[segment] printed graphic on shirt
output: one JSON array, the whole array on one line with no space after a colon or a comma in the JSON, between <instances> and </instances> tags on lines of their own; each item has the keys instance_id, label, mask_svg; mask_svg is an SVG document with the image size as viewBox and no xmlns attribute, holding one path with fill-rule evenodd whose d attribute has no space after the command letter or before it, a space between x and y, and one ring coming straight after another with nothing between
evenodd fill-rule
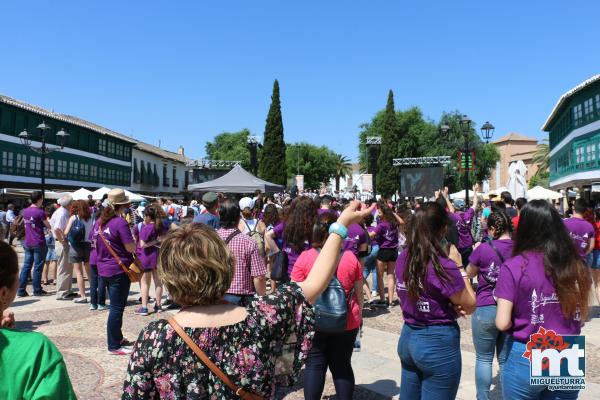
<instances>
[{"instance_id":1,"label":"printed graphic on shirt","mask_svg":"<svg viewBox=\"0 0 600 400\"><path fill-rule=\"evenodd\" d=\"M569 232L569 234L573 241L574 241L579 244L579 247L583 250L587 249L588 243L589 243L590 235L587 233L583 233L585 234L581 235L575 232Z\"/></svg>"},{"instance_id":2,"label":"printed graphic on shirt","mask_svg":"<svg viewBox=\"0 0 600 400\"><path fill-rule=\"evenodd\" d=\"M492 283L496 283L499 273L500 269L500 265L496 265L496 263L492 262L489 266L485 276L488 282Z\"/></svg>"},{"instance_id":3,"label":"printed graphic on shirt","mask_svg":"<svg viewBox=\"0 0 600 400\"><path fill-rule=\"evenodd\" d=\"M530 323L536 325L542 325L545 321L543 311L544 307L549 304L559 304L559 300L557 294L554 292L548 295L544 295L544 294L541 290L539 296L534 288L531 297L531 316Z\"/></svg>"},{"instance_id":4,"label":"printed graphic on shirt","mask_svg":"<svg viewBox=\"0 0 600 400\"><path fill-rule=\"evenodd\" d=\"M417 309L419 312L428 313L430 312L430 305L428 301L424 301L420 300L416 302L417 308Z\"/></svg>"}]
</instances>

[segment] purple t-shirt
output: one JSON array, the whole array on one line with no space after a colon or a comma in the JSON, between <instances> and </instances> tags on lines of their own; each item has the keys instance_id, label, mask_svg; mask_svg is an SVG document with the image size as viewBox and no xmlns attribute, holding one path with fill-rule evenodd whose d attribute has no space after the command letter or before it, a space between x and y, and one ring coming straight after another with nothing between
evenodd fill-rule
<instances>
[{"instance_id":1,"label":"purple t-shirt","mask_svg":"<svg viewBox=\"0 0 600 400\"><path fill-rule=\"evenodd\" d=\"M288 272L290 275L296 261L300 255L304 250L309 250L310 246L308 242L305 241L304 248L297 252L294 247L287 243L283 238L285 227L285 223L281 222L274 227L273 230L275 237L283 242L281 250L287 253L288 257Z\"/></svg>"},{"instance_id":2,"label":"purple t-shirt","mask_svg":"<svg viewBox=\"0 0 600 400\"><path fill-rule=\"evenodd\" d=\"M108 221L106 225L102 227L103 235L117 255L127 267L133 260L133 255L126 250L124 244L133 243L134 241L131 231L127 222L122 217L115 217ZM99 275L105 277L109 277L125 273L117 261L112 255L105 245L103 240L99 235L100 223L100 219L94 224L93 235L93 240L96 244L97 259L96 263Z\"/></svg>"},{"instance_id":3,"label":"purple t-shirt","mask_svg":"<svg viewBox=\"0 0 600 400\"><path fill-rule=\"evenodd\" d=\"M376 234L377 241L381 249L398 249L398 230L392 226L389 222L385 221L381 221L376 227L374 231Z\"/></svg>"},{"instance_id":4,"label":"purple t-shirt","mask_svg":"<svg viewBox=\"0 0 600 400\"><path fill-rule=\"evenodd\" d=\"M456 321L457 315L449 298L461 291L465 288L464 280L455 262L445 257L439 257L440 263L448 275L449 279L447 282L442 280L436 275L432 262L428 262L426 280L423 284L424 288L419 300L415 302L408 294L404 280L404 274L407 267L408 257L408 249L402 251L397 260L396 265L396 272L397 282L396 289L399 299L404 319L408 324L417 325L427 325L446 324Z\"/></svg>"},{"instance_id":5,"label":"purple t-shirt","mask_svg":"<svg viewBox=\"0 0 600 400\"><path fill-rule=\"evenodd\" d=\"M595 238L595 232L594 228L590 223L585 220L580 218L576 218L572 217L563 220L565 226L579 254L583 257L585 256L590 240L591 239Z\"/></svg>"},{"instance_id":6,"label":"purple t-shirt","mask_svg":"<svg viewBox=\"0 0 600 400\"><path fill-rule=\"evenodd\" d=\"M581 322L579 316L574 319L568 319L564 317L561 308L552 280L545 273L543 252L537 251L528 251L510 259L502 267L496 284L495 293L496 297L504 299L513 303L512 318L512 326L508 331L518 342L528 342L532 334L537 332L540 327L553 330L558 334L567 335L579 335L581 328Z\"/></svg>"},{"instance_id":7,"label":"purple t-shirt","mask_svg":"<svg viewBox=\"0 0 600 400\"><path fill-rule=\"evenodd\" d=\"M343 244L343 251L351 251L358 259L359 255L359 250L361 246L367 242L367 234L365 230L361 225L357 224L351 224L348 228L348 235Z\"/></svg>"},{"instance_id":8,"label":"purple t-shirt","mask_svg":"<svg viewBox=\"0 0 600 400\"><path fill-rule=\"evenodd\" d=\"M463 212L448 213L450 217L455 221L458 234L459 238L458 248L461 249L469 247L473 245L473 239L471 233L471 224L476 211L472 208L470 208Z\"/></svg>"},{"instance_id":9,"label":"purple t-shirt","mask_svg":"<svg viewBox=\"0 0 600 400\"><path fill-rule=\"evenodd\" d=\"M23 216L25 231L25 245L29 247L36 247L43 246L46 244L44 232L44 222L47 218L45 212L40 208L36 206L31 206L23 209Z\"/></svg>"},{"instance_id":10,"label":"purple t-shirt","mask_svg":"<svg viewBox=\"0 0 600 400\"><path fill-rule=\"evenodd\" d=\"M140 259L145 270L155 269L157 265L158 254L159 250L157 246L153 246L142 248L138 245L136 252L137 255ZM152 222L151 224L142 224L141 230L139 234L139 240L143 240L145 243L149 243L155 241L158 237L155 226Z\"/></svg>"},{"instance_id":11,"label":"purple t-shirt","mask_svg":"<svg viewBox=\"0 0 600 400\"><path fill-rule=\"evenodd\" d=\"M502 256L504 261L501 259L488 243L483 243L475 249L469 258L469 263L479 268L478 276L477 280L478 284L476 294L478 307L492 305L496 304L493 295L493 291L503 262L511 258L514 242L510 239L504 239L502 240L493 240L494 246Z\"/></svg>"}]
</instances>

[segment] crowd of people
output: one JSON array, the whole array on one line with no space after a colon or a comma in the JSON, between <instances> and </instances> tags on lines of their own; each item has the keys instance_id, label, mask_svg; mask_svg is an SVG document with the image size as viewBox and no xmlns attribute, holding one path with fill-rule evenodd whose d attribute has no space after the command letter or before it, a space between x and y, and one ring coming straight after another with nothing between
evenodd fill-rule
<instances>
[{"instance_id":1,"label":"crowd of people","mask_svg":"<svg viewBox=\"0 0 600 400\"><path fill-rule=\"evenodd\" d=\"M338 399L353 399L355 382L351 359L359 338L364 308L384 310L399 303L404 318L397 349L402 369L400 399L455 399L462 373L459 318L470 314L476 358L475 377L477 399L489 399L494 357L498 359L504 399L577 398L578 391L551 391L546 387L529 385L529 361L522 357L530 337L541 327L565 335L578 335L590 311L588 300L593 281L600 302L600 219L582 198L575 201L564 220L556 206L542 200L512 199L508 192L485 202L477 197L465 205L450 201L447 188L439 190L429 201L352 200L339 196L256 194L239 198L211 192L188 204L160 199L133 205L122 189L114 189L98 202L72 199L68 194L46 209L40 192L32 192L30 206L11 216L7 239L0 247L0 308L3 328L14 325L14 315L6 310L15 297L29 296L26 287L31 280L32 296L50 295L44 288L56 270L56 299L89 304L91 312L108 309L106 338L108 353L130 357L123 393L123 399L163 398L273 398L277 386L293 383L304 366L304 396L308 399L321 399L327 370L331 371ZM52 373L62 390L74 396L60 353L43 335L30 336L2 328L0 335L8 338L12 353L34 339L56 362ZM141 293L135 314L145 316L168 308L180 310L173 316L148 323L135 342L123 336L122 328L127 299L133 289ZM19 277L12 237L23 244L24 260ZM532 304L532 294L554 300ZM75 276L77 292L71 287ZM14 390L31 390L23 385Z\"/></svg>"}]
</instances>

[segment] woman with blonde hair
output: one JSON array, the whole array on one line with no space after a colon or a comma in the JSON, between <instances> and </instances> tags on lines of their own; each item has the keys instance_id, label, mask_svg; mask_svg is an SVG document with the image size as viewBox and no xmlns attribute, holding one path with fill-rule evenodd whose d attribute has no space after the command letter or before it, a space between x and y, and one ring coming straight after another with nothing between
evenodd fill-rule
<instances>
[{"instance_id":1,"label":"woman with blonde hair","mask_svg":"<svg viewBox=\"0 0 600 400\"><path fill-rule=\"evenodd\" d=\"M183 306L182 310L168 321L162 319L152 322L142 330L133 350L124 387L123 399L154 398L230 398L247 396L269 398L275 397L275 361L290 335L295 334L297 342L294 366L298 373L310 347L314 332L314 319L311 305L326 288L335 270L340 250L350 224L361 221L373 208L360 211L360 202L353 202L330 228L330 234L312 268L303 282L283 284L273 294L253 297L245 308L224 302L223 298L232 281L234 260L231 252L214 230L201 224L192 224L168 233L163 241L159 255L159 274L175 301Z\"/></svg>"}]
</instances>

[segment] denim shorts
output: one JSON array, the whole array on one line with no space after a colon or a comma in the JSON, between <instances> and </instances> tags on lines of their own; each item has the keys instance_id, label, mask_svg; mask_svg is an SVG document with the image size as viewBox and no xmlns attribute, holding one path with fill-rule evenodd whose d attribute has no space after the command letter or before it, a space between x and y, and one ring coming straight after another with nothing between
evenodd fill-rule
<instances>
[{"instance_id":1,"label":"denim shorts","mask_svg":"<svg viewBox=\"0 0 600 400\"><path fill-rule=\"evenodd\" d=\"M54 261L58 261L58 256L55 251L55 247L53 246L48 246L48 249L45 261L47 262Z\"/></svg>"}]
</instances>

